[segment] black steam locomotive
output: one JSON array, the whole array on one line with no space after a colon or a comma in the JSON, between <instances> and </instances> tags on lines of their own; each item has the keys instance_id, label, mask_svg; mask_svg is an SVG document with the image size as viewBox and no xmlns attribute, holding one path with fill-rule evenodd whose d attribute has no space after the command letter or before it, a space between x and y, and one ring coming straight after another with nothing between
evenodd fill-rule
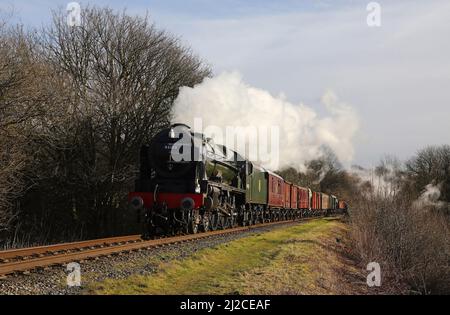
<instances>
[{"instance_id":1,"label":"black steam locomotive","mask_svg":"<svg viewBox=\"0 0 450 315\"><path fill-rule=\"evenodd\" d=\"M211 139L207 139L201 134L191 132L188 126L181 124L175 124L157 134L148 145L141 148L140 161L140 176L136 181L136 192L130 194L131 204L135 207L145 209L145 237L160 234L173 234L181 231L185 233L196 233L200 230L205 231L234 226L238 224L245 202L245 175L248 162L234 151L227 151L226 147L219 145L215 145Z\"/></svg>"},{"instance_id":2,"label":"black steam locomotive","mask_svg":"<svg viewBox=\"0 0 450 315\"><path fill-rule=\"evenodd\" d=\"M140 172L135 184L135 192L129 193L129 200L132 207L141 212L144 218L143 238L149 238L158 235L174 235L180 233L193 233L280 220L293 219L308 215L321 215L339 208L340 204L336 197L314 192L309 189L292 185L277 175L248 161L236 152L214 142L202 134L191 131L189 126L182 124L175 124L158 133L149 144L142 147L140 154Z\"/></svg>"}]
</instances>

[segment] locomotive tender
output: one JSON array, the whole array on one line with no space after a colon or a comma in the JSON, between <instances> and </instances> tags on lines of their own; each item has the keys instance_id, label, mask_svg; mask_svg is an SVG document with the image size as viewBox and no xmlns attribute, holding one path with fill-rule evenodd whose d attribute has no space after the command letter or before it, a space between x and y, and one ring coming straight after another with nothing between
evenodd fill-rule
<instances>
[{"instance_id":1,"label":"locomotive tender","mask_svg":"<svg viewBox=\"0 0 450 315\"><path fill-rule=\"evenodd\" d=\"M242 226L253 225L266 222L298 219L302 217L326 215L337 210L346 208L346 204L333 196L303 188L288 182L278 175L245 159L236 152L214 142L202 134L193 132L186 124L175 124L158 133L149 143L141 148L140 157L140 171L135 183L135 192L129 192L129 204L144 216L143 238L147 239L159 235L174 235L180 233L191 233Z\"/></svg>"}]
</instances>

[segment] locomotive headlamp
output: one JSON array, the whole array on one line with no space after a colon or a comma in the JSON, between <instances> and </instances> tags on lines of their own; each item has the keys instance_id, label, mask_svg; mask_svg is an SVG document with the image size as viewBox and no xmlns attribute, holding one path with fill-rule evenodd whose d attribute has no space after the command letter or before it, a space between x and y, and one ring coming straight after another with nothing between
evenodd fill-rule
<instances>
[{"instance_id":1,"label":"locomotive headlamp","mask_svg":"<svg viewBox=\"0 0 450 315\"><path fill-rule=\"evenodd\" d=\"M136 196L131 199L130 204L134 209L141 209L143 207L144 203L142 198L138 196Z\"/></svg>"},{"instance_id":2,"label":"locomotive headlamp","mask_svg":"<svg viewBox=\"0 0 450 315\"><path fill-rule=\"evenodd\" d=\"M188 211L193 209L195 205L195 203L193 199L189 197L185 197L187 198L182 199L180 205L182 209Z\"/></svg>"}]
</instances>

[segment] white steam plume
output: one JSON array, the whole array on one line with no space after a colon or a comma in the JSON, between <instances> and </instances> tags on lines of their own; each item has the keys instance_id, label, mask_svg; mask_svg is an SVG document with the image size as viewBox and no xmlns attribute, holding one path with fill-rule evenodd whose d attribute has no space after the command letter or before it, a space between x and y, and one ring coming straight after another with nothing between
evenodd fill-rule
<instances>
[{"instance_id":1,"label":"white steam plume","mask_svg":"<svg viewBox=\"0 0 450 315\"><path fill-rule=\"evenodd\" d=\"M435 185L433 183L429 183L431 184L426 185L423 192L420 197L416 200L414 204L419 207L422 206L434 206L439 208L445 206L445 202L439 200L441 193L441 189L442 183Z\"/></svg>"},{"instance_id":2,"label":"white steam plume","mask_svg":"<svg viewBox=\"0 0 450 315\"><path fill-rule=\"evenodd\" d=\"M217 126L224 130L228 126L236 126L243 127L250 126L263 127L278 126L280 139L279 144L279 165L263 165L271 169L291 166L301 169L306 161L319 157L322 153L322 147L327 146L333 150L340 161L346 165L353 160L354 151L352 140L359 127L358 117L351 107L339 101L330 90L321 99L328 113L327 117L321 117L311 108L302 104L293 104L285 100L283 96L274 97L267 91L250 86L243 81L239 73L235 72L230 73L226 72L212 78L207 78L201 83L192 88L182 87L174 105L174 111L173 122L181 122L192 126L195 118L202 118L203 127L210 125Z\"/></svg>"}]
</instances>

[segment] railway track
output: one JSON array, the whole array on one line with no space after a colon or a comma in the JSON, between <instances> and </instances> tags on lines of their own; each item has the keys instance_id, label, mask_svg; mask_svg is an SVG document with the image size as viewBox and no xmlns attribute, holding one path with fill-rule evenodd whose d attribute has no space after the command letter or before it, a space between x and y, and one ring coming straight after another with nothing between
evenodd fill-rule
<instances>
[{"instance_id":1,"label":"railway track","mask_svg":"<svg viewBox=\"0 0 450 315\"><path fill-rule=\"evenodd\" d=\"M58 244L25 248L15 249L3 251L0 251L0 264L9 262L12 260L22 260L35 257L40 257L53 254L60 253L72 250L81 250L89 248L91 249L95 247L108 246L120 243L127 242L133 242L140 241L140 235L132 235L129 236L106 238L91 240Z\"/></svg>"},{"instance_id":2,"label":"railway track","mask_svg":"<svg viewBox=\"0 0 450 315\"><path fill-rule=\"evenodd\" d=\"M284 221L266 223L250 226L221 230L213 231L205 233L193 234L163 238L145 241L141 239L138 235L124 236L77 242L10 250L4 251L0 251L0 277L42 269L57 265L63 265L70 262L79 262L90 259L135 251L143 250L168 245L208 238L214 236L242 232L257 228L282 224L300 222L296 221L288 220Z\"/></svg>"}]
</instances>

